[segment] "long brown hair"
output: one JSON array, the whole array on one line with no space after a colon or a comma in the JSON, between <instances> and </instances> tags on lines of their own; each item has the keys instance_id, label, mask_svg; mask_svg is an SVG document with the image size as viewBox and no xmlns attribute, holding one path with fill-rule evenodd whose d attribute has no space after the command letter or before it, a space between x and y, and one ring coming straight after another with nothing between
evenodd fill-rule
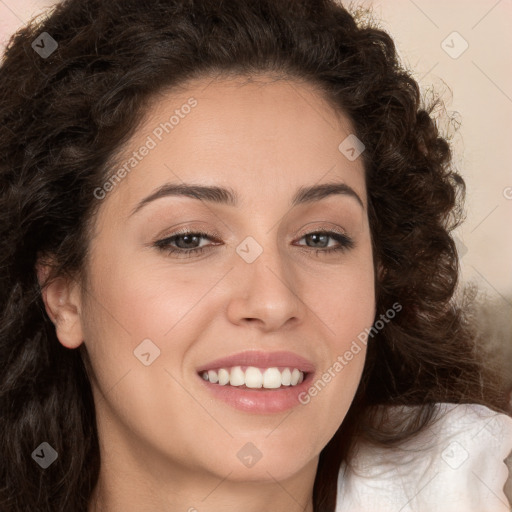
<instances>
[{"instance_id":1,"label":"long brown hair","mask_svg":"<svg viewBox=\"0 0 512 512\"><path fill-rule=\"evenodd\" d=\"M249 75L264 72L317 84L333 107L348 116L366 149L362 155L365 167L374 258L383 270L376 281L377 319L396 303L402 305L399 313L370 339L362 381L343 424L321 453L313 494L315 512L334 512L337 474L341 461L349 459L356 438L362 437L390 446L430 424L434 402L475 402L504 412L505 405L497 386L476 355L473 330L463 315L463 306L454 300L459 271L455 245L450 233L461 221L464 180L452 169L450 144L439 132L431 115L435 104L423 106L417 83L399 62L392 37L369 22L362 11L353 15L333 0L65 0L44 18L30 22L10 39L0 70L0 309L1 478L0 507L3 512L85 511L98 477L100 462L94 404L81 350L67 350L59 342L43 304L34 268L38 256L54 256L54 274L80 275L88 249L88 228L99 204L93 193L111 171L112 158L139 126L146 105L160 91L185 84L187 80L221 74ZM421 405L404 417L404 424L390 431L381 424L379 406L390 404ZM58 462L45 472L31 458L32 451L45 440L58 452ZM32 43L46 37L46 52L36 51Z\"/></svg>"}]
</instances>

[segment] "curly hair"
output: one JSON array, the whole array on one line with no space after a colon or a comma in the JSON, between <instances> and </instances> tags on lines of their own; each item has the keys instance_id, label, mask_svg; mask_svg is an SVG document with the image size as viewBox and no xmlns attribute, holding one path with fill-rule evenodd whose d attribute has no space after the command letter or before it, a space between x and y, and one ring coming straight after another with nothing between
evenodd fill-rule
<instances>
[{"instance_id":1,"label":"curly hair","mask_svg":"<svg viewBox=\"0 0 512 512\"><path fill-rule=\"evenodd\" d=\"M398 301L403 310L369 341L361 383L344 421L320 455L313 496L315 512L334 512L338 469L342 461L348 461L358 437L392 447L435 421L435 402L479 403L504 413L506 406L497 383L479 357L474 332L464 313L464 304L457 297L459 266L451 231L463 220L464 181L452 167L449 139L441 135L432 114L439 98L429 106L423 105L418 84L400 63L392 38L372 22L364 10L350 12L334 0L65 0L45 16L33 20L11 37L0 70L0 376L1 416L0 509L5 512L86 511L99 474L100 458L95 412L84 350L70 350L61 345L44 307L35 268L38 258L46 258L54 264L49 280L58 275L83 276L92 221L99 205L93 191L104 182L120 149L141 124L146 106L162 91L185 85L190 79L232 74L250 76L264 72L317 85L333 107L348 117L366 148L362 155L366 177L374 261L382 271L376 274L377 318ZM32 451L46 439L60 455L53 471L42 471L30 458ZM383 426L381 410L388 405L415 405L392 430ZM58 43L58 48L43 59L31 45L45 31Z\"/></svg>"}]
</instances>

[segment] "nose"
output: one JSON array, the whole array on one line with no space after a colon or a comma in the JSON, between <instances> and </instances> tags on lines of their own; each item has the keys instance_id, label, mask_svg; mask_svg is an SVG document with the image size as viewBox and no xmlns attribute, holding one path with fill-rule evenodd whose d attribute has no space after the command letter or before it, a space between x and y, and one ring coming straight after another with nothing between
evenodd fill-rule
<instances>
[{"instance_id":1,"label":"nose","mask_svg":"<svg viewBox=\"0 0 512 512\"><path fill-rule=\"evenodd\" d=\"M293 269L284 259L276 244L269 244L263 248L263 252L253 261L249 263L241 257L236 257L236 267L231 277L233 286L227 312L230 321L236 325L252 324L258 327L261 331L268 332L297 325L303 320L305 305L299 295L298 288L300 284Z\"/></svg>"}]
</instances>

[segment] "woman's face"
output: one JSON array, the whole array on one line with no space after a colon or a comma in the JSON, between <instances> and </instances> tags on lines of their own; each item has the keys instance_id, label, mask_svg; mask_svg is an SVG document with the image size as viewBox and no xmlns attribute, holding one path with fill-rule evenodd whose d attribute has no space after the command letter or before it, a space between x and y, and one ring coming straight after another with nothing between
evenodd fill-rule
<instances>
[{"instance_id":1,"label":"woman's face","mask_svg":"<svg viewBox=\"0 0 512 512\"><path fill-rule=\"evenodd\" d=\"M359 383L365 356L365 346L356 337L373 323L375 311L374 274L363 162L350 147L352 127L346 118L340 118L311 86L293 82L245 83L228 79L214 82L196 81L183 91L163 94L152 106L146 121L122 152L116 170L118 179L95 192L101 205L96 218L87 269L89 279L80 300L74 347L83 339L92 364L92 383L97 411L99 435L107 457L122 454L126 471L143 468L156 479L172 474L177 483L191 474L241 481L280 481L317 464L317 456L343 421ZM201 198L178 194L177 186L219 187L236 196L236 201L217 191L203 191ZM338 193L306 192L308 188L339 183ZM170 238L181 230L207 235Z\"/></svg>"}]
</instances>

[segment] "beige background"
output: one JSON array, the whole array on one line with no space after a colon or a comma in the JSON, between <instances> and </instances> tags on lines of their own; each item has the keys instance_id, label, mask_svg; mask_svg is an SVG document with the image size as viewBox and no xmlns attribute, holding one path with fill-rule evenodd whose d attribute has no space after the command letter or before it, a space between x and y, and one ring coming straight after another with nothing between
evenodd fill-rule
<instances>
[{"instance_id":1,"label":"beige background","mask_svg":"<svg viewBox=\"0 0 512 512\"><path fill-rule=\"evenodd\" d=\"M414 76L425 93L432 85L441 93L449 114L456 112L461 125L454 136L455 164L466 180L468 188L466 222L457 232L462 259L463 280L475 282L505 309L512 307L512 238L511 234L512 212L512 0L506 0L373 0L363 1L352 1L353 6L372 6L382 28L390 32L405 65L414 71ZM54 3L54 1L0 0L0 52L2 52L10 35L28 19ZM441 127L448 127L446 115L440 122ZM465 45L469 46L458 56Z\"/></svg>"}]
</instances>

